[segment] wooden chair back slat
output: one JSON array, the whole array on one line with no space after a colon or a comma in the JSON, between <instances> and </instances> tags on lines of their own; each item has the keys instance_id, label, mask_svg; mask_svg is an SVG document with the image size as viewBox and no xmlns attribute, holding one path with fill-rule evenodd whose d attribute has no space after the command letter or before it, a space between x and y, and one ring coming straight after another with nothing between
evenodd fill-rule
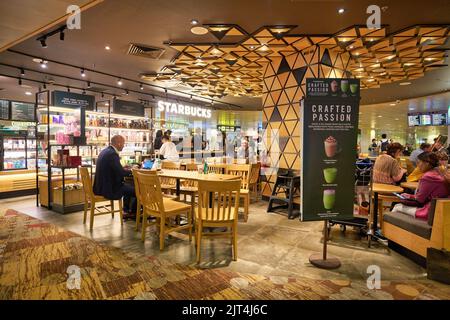
<instances>
[{"instance_id":1,"label":"wooden chair back slat","mask_svg":"<svg viewBox=\"0 0 450 320\"><path fill-rule=\"evenodd\" d=\"M226 174L235 175L241 177L241 189L249 189L249 183L251 171L251 165L249 164L231 164L233 165L228 165L226 169Z\"/></svg>"},{"instance_id":2,"label":"wooden chair back slat","mask_svg":"<svg viewBox=\"0 0 450 320\"><path fill-rule=\"evenodd\" d=\"M135 194L137 199L140 204L142 204L142 198L140 190L139 182L137 177L137 173L146 174L151 174L156 175L157 171L155 170L150 170L136 169L132 169L134 185L135 189Z\"/></svg>"},{"instance_id":3,"label":"wooden chair back slat","mask_svg":"<svg viewBox=\"0 0 450 320\"><path fill-rule=\"evenodd\" d=\"M141 197L141 203L152 212L160 213L164 213L164 206L160 183L159 178L156 174L151 174L139 172L136 172L137 179L140 197Z\"/></svg>"},{"instance_id":4,"label":"wooden chair back slat","mask_svg":"<svg viewBox=\"0 0 450 320\"><path fill-rule=\"evenodd\" d=\"M237 218L239 203L240 188L241 184L240 180L236 179L236 180L221 181L220 183L213 181L199 181L198 185L199 191L198 215L196 219L201 219L210 222L224 222L231 221Z\"/></svg>"},{"instance_id":5,"label":"wooden chair back slat","mask_svg":"<svg viewBox=\"0 0 450 320\"><path fill-rule=\"evenodd\" d=\"M79 167L81 179L82 180L83 188L86 200L90 200L94 198L94 195L92 182L88 167Z\"/></svg>"},{"instance_id":6,"label":"wooden chair back slat","mask_svg":"<svg viewBox=\"0 0 450 320\"><path fill-rule=\"evenodd\" d=\"M252 185L257 183L259 179L260 171L261 167L261 163L259 161L258 163L252 164L251 167L251 172L249 181L249 185Z\"/></svg>"},{"instance_id":7,"label":"wooden chair back slat","mask_svg":"<svg viewBox=\"0 0 450 320\"><path fill-rule=\"evenodd\" d=\"M161 164L161 168L164 170L178 170L181 168L180 167L179 163L177 163L169 161L162 161ZM175 186L176 184L176 179L172 178L161 177L160 180L161 181L161 185L166 185Z\"/></svg>"},{"instance_id":8,"label":"wooden chair back slat","mask_svg":"<svg viewBox=\"0 0 450 320\"><path fill-rule=\"evenodd\" d=\"M223 166L216 164L208 164L208 173L221 174L223 173Z\"/></svg>"}]
</instances>

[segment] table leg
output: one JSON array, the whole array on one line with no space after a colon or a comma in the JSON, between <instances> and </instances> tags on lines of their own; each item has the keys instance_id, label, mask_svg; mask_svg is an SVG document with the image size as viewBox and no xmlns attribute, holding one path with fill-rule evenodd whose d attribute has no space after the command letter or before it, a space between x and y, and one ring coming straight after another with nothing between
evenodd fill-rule
<instances>
[{"instance_id":1,"label":"table leg","mask_svg":"<svg viewBox=\"0 0 450 320\"><path fill-rule=\"evenodd\" d=\"M178 177L176 180L176 194L177 198L180 198L180 180Z\"/></svg>"},{"instance_id":2,"label":"table leg","mask_svg":"<svg viewBox=\"0 0 450 320\"><path fill-rule=\"evenodd\" d=\"M378 229L378 193L376 192L374 192L374 202L373 219L373 227L372 225L373 231L374 236L375 234L375 233Z\"/></svg>"}]
</instances>

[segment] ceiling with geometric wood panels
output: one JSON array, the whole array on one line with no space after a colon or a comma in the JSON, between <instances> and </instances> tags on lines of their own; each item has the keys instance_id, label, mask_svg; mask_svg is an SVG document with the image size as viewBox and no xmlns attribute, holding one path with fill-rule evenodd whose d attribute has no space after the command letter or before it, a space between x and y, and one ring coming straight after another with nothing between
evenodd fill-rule
<instances>
[{"instance_id":1,"label":"ceiling with geometric wood panels","mask_svg":"<svg viewBox=\"0 0 450 320\"><path fill-rule=\"evenodd\" d=\"M347 69L352 76L361 79L361 89L377 88L382 84L403 80L412 80L422 77L425 72L438 68L445 67L446 50L442 47L449 37L450 25L415 25L394 33L388 33L388 26L383 26L379 29L370 29L363 25L356 25L331 35L297 35L289 33L297 26L293 25L283 26L264 26L252 33L248 33L237 25L225 24L203 24L208 31L217 38L218 42L212 43L165 43L179 52L170 64L165 66L158 74L144 74L140 76L144 80L175 84L184 87L185 91L213 98L222 97L226 95L260 97L263 91L263 71L267 63L274 58L287 57L298 52L307 52L315 45L335 53L349 53L351 58ZM335 61L329 61L332 66ZM326 65L327 61L320 61Z\"/></svg>"}]
</instances>

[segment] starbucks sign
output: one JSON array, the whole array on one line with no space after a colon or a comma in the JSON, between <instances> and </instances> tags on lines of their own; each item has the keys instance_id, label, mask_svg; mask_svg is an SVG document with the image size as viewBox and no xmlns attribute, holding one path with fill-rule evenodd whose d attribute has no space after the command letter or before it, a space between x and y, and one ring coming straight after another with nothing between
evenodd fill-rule
<instances>
[{"instance_id":1,"label":"starbucks sign","mask_svg":"<svg viewBox=\"0 0 450 320\"><path fill-rule=\"evenodd\" d=\"M211 110L205 108L194 106L184 105L182 104L169 102L160 100L158 103L158 109L160 112L164 112L184 115L189 116L204 118L211 118Z\"/></svg>"}]
</instances>

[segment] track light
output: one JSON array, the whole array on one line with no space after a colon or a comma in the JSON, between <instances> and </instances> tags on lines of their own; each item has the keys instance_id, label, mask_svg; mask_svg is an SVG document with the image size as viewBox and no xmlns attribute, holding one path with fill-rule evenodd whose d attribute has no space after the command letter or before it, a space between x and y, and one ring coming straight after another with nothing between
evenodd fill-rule
<instances>
[{"instance_id":1,"label":"track light","mask_svg":"<svg viewBox=\"0 0 450 320\"><path fill-rule=\"evenodd\" d=\"M155 100L155 96L153 95L152 94L152 99Z\"/></svg>"},{"instance_id":2,"label":"track light","mask_svg":"<svg viewBox=\"0 0 450 320\"><path fill-rule=\"evenodd\" d=\"M46 37L42 38L40 40L41 45L43 48L47 48L48 47L46 43Z\"/></svg>"},{"instance_id":3,"label":"track light","mask_svg":"<svg viewBox=\"0 0 450 320\"><path fill-rule=\"evenodd\" d=\"M104 93L102 92L101 94L101 98L104 98Z\"/></svg>"},{"instance_id":4,"label":"track light","mask_svg":"<svg viewBox=\"0 0 450 320\"><path fill-rule=\"evenodd\" d=\"M71 92L70 89L70 87L67 87L67 92Z\"/></svg>"},{"instance_id":5,"label":"track light","mask_svg":"<svg viewBox=\"0 0 450 320\"><path fill-rule=\"evenodd\" d=\"M60 40L63 41L64 41L65 36L64 31L65 30L60 30Z\"/></svg>"},{"instance_id":6,"label":"track light","mask_svg":"<svg viewBox=\"0 0 450 320\"><path fill-rule=\"evenodd\" d=\"M127 90L125 90L125 94L128 95L129 95L129 91Z\"/></svg>"},{"instance_id":7,"label":"track light","mask_svg":"<svg viewBox=\"0 0 450 320\"><path fill-rule=\"evenodd\" d=\"M117 82L118 85L121 86L122 86L123 82L122 83L122 79L119 78Z\"/></svg>"},{"instance_id":8,"label":"track light","mask_svg":"<svg viewBox=\"0 0 450 320\"><path fill-rule=\"evenodd\" d=\"M44 81L43 85L43 89L47 89L46 83Z\"/></svg>"},{"instance_id":9,"label":"track light","mask_svg":"<svg viewBox=\"0 0 450 320\"><path fill-rule=\"evenodd\" d=\"M191 94L190 96L190 100L192 101L193 100L193 96Z\"/></svg>"},{"instance_id":10,"label":"track light","mask_svg":"<svg viewBox=\"0 0 450 320\"><path fill-rule=\"evenodd\" d=\"M20 77L18 81L19 86L23 85L22 84L22 80Z\"/></svg>"},{"instance_id":11,"label":"track light","mask_svg":"<svg viewBox=\"0 0 450 320\"><path fill-rule=\"evenodd\" d=\"M86 77L86 74L84 69L81 69L81 75L82 77Z\"/></svg>"},{"instance_id":12,"label":"track light","mask_svg":"<svg viewBox=\"0 0 450 320\"><path fill-rule=\"evenodd\" d=\"M86 90L84 89L83 88L82 94L85 95L86 94Z\"/></svg>"},{"instance_id":13,"label":"track light","mask_svg":"<svg viewBox=\"0 0 450 320\"><path fill-rule=\"evenodd\" d=\"M42 60L41 59L40 66L40 67L44 69L48 67L47 66L46 61Z\"/></svg>"},{"instance_id":14,"label":"track light","mask_svg":"<svg viewBox=\"0 0 450 320\"><path fill-rule=\"evenodd\" d=\"M89 81L87 81L87 88L91 88L91 82Z\"/></svg>"},{"instance_id":15,"label":"track light","mask_svg":"<svg viewBox=\"0 0 450 320\"><path fill-rule=\"evenodd\" d=\"M25 71L22 67L20 70L20 72L21 76L25 76Z\"/></svg>"},{"instance_id":16,"label":"track light","mask_svg":"<svg viewBox=\"0 0 450 320\"><path fill-rule=\"evenodd\" d=\"M144 88L142 84L140 84L140 90L144 90Z\"/></svg>"}]
</instances>

